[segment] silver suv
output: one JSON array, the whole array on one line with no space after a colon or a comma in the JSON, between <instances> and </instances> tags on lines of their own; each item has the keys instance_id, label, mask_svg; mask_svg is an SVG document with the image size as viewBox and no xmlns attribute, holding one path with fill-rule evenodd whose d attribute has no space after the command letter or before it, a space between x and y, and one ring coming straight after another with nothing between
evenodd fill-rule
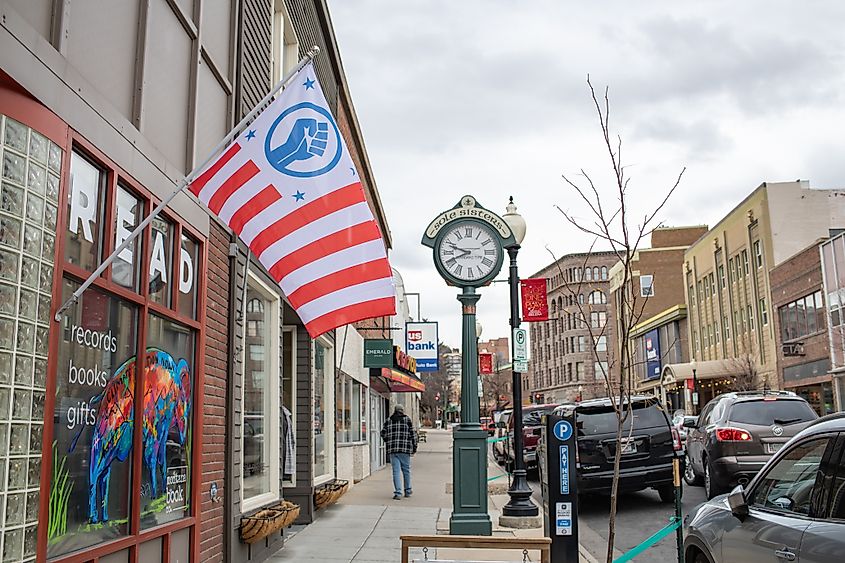
<instances>
[{"instance_id":1,"label":"silver suv","mask_svg":"<svg viewBox=\"0 0 845 563\"><path fill-rule=\"evenodd\" d=\"M778 391L728 392L715 398L706 405L697 420L683 422L688 429L684 478L688 485L704 484L706 495L708 499L728 491L737 484L746 485L771 457L793 436L818 417L806 400L790 392Z\"/></svg>"},{"instance_id":2,"label":"silver suv","mask_svg":"<svg viewBox=\"0 0 845 563\"><path fill-rule=\"evenodd\" d=\"M698 507L685 521L685 561L692 563L714 563L776 561L799 561L803 563L841 563L845 558L845 433L845 413L837 413L817 420L787 443L762 469L746 488L739 486L729 495L716 498Z\"/></svg>"}]
</instances>

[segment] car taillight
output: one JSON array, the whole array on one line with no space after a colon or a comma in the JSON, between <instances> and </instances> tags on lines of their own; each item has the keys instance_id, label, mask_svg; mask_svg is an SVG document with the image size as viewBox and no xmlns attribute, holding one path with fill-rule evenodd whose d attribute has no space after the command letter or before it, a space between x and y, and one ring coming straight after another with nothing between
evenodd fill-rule
<instances>
[{"instance_id":1,"label":"car taillight","mask_svg":"<svg viewBox=\"0 0 845 563\"><path fill-rule=\"evenodd\" d=\"M753 438L748 431L735 428L720 428L716 430L716 437L718 441L725 442L740 442L749 441Z\"/></svg>"},{"instance_id":2,"label":"car taillight","mask_svg":"<svg viewBox=\"0 0 845 563\"><path fill-rule=\"evenodd\" d=\"M679 432L676 428L672 427L671 429L673 441L673 446L675 451L681 451L683 446L681 440Z\"/></svg>"}]
</instances>

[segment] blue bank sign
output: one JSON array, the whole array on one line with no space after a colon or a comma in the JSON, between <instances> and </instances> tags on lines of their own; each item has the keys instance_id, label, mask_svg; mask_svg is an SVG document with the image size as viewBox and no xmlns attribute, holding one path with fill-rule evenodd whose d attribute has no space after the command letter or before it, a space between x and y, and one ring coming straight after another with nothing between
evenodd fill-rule
<instances>
[{"instance_id":1,"label":"blue bank sign","mask_svg":"<svg viewBox=\"0 0 845 563\"><path fill-rule=\"evenodd\" d=\"M430 372L439 370L438 355L438 324L435 322L408 322L406 325L406 348L408 355L416 359L417 365L418 372Z\"/></svg>"}]
</instances>

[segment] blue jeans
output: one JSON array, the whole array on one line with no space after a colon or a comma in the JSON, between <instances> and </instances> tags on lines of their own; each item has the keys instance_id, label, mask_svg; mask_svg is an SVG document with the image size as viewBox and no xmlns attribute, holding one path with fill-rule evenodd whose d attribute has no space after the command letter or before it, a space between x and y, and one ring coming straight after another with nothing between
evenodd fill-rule
<instances>
[{"instance_id":1,"label":"blue jeans","mask_svg":"<svg viewBox=\"0 0 845 563\"><path fill-rule=\"evenodd\" d=\"M402 495L402 480L400 477L400 468L404 482L404 491L406 495L412 493L411 479L410 454L404 453L394 453L390 455L390 461L392 469L394 488L394 495Z\"/></svg>"}]
</instances>

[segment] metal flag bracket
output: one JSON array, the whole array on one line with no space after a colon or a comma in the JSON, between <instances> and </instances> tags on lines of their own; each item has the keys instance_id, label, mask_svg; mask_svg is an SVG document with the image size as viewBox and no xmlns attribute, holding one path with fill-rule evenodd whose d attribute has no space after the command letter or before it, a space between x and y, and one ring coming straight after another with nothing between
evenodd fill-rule
<instances>
[{"instance_id":1,"label":"metal flag bracket","mask_svg":"<svg viewBox=\"0 0 845 563\"><path fill-rule=\"evenodd\" d=\"M67 309L76 304L83 293L90 287L94 280L103 273L120 253L124 251L182 190L194 180L232 141L256 116L275 95L284 88L307 64L313 60L320 51L319 47L315 45L308 52L299 63L284 76L270 91L218 144L201 164L197 166L179 182L173 192L161 201L153 210L128 236L88 277L56 311L54 317L57 322L61 321L62 316Z\"/></svg>"}]
</instances>

